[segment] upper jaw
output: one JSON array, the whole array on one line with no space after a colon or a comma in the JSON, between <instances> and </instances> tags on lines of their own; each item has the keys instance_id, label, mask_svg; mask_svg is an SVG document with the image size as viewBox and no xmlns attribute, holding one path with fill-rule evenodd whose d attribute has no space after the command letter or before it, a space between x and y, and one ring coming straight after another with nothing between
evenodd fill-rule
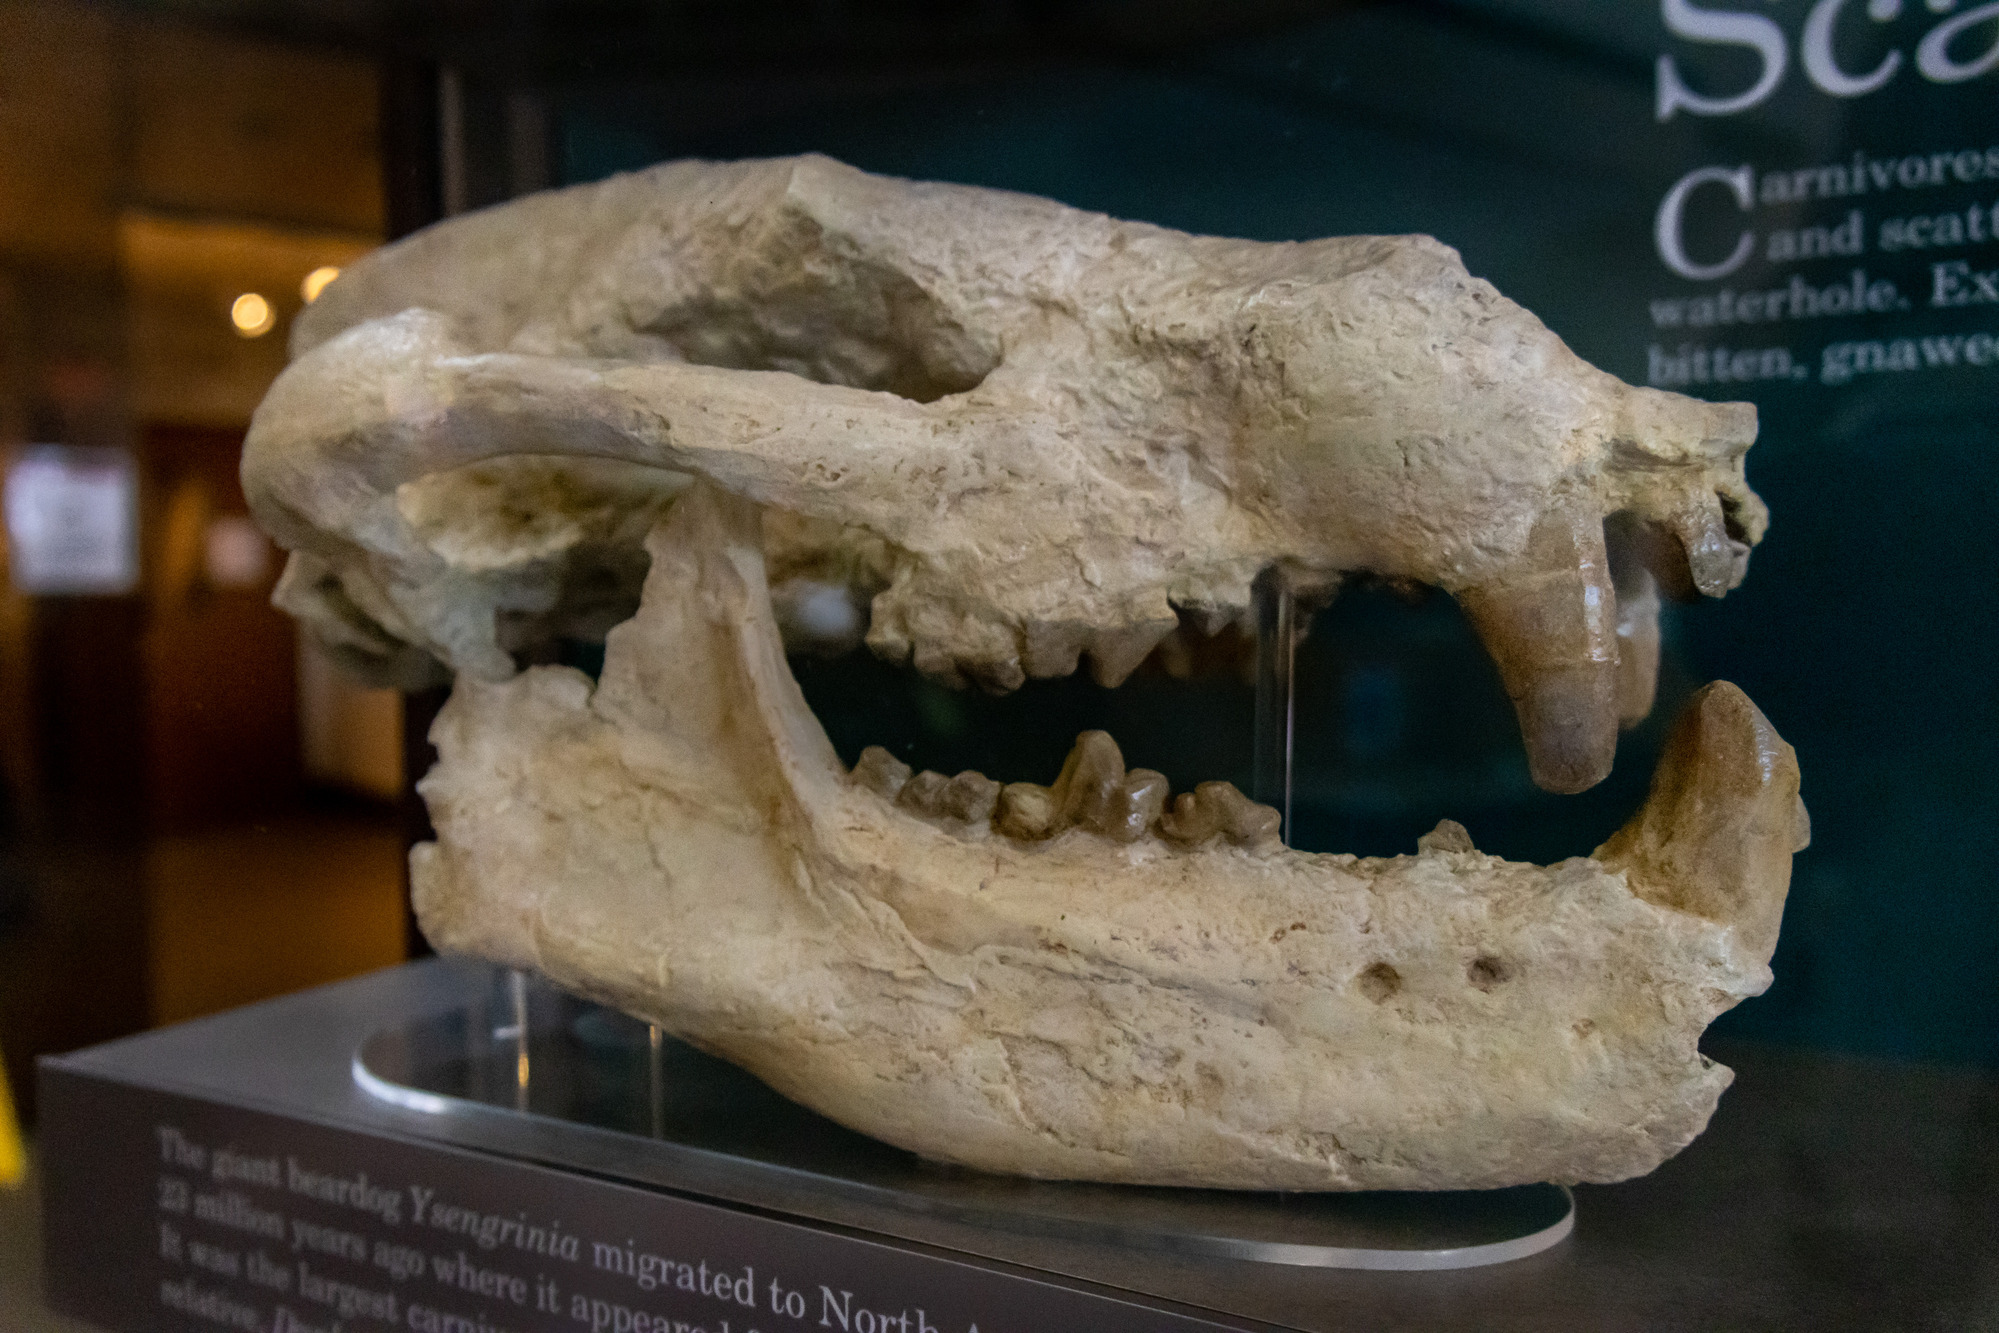
<instances>
[{"instance_id":1,"label":"upper jaw","mask_svg":"<svg viewBox=\"0 0 1999 1333\"><path fill-rule=\"evenodd\" d=\"M1086 665L1103 684L1119 681L1188 615L1211 624L1246 615L1252 578L1273 563L1310 589L1358 572L1443 586L1462 602L1516 703L1534 779L1554 791L1581 791L1609 772L1619 726L1644 714L1656 668L1658 596L1722 595L1740 579L1762 512L1740 477L1754 412L1627 388L1585 366L1517 306L1508 316L1550 345L1551 377L1572 384L1523 420L1499 411L1496 426L1473 426L1492 348L1474 345L1440 382L1464 403L1375 402L1363 418L1345 398L1300 392L1297 420L1246 406L1209 423L1228 455L1168 419L1112 422L1093 398L1051 414L1043 373L996 374L976 391L931 404L763 373L477 351L453 320L417 309L367 322L319 346L287 371L259 411L245 454L245 483L258 514L302 559L280 595L288 606L395 670L427 653L455 672L505 679L520 637L556 633L576 562L571 549L522 539L470 563L421 521L421 489L442 487L455 523L473 522L484 507L587 508L622 533L577 536L626 548L692 476L870 551L868 644L953 684L1004 690ZM458 480L483 463L562 461L569 489L482 493ZM1312 372L1350 396L1371 367L1340 353ZM656 477L655 487L592 484L585 467L621 465ZM803 563L843 561L840 550L805 551Z\"/></svg>"},{"instance_id":2,"label":"upper jaw","mask_svg":"<svg viewBox=\"0 0 1999 1333\"><path fill-rule=\"evenodd\" d=\"M1224 1187L1311 1189L1463 1187L1548 1179L1618 1179L1650 1169L1700 1130L1728 1076L1695 1046L1713 1014L1762 989L1801 811L1790 752L1732 686L1709 687L1691 709L1645 810L1603 850L1547 869L1495 861L1445 836L1419 855L1371 861L1211 842L1192 851L1075 828L1044 842L907 812L846 773L795 687L768 604L754 507L697 487L656 532L644 607L612 635L601 685L546 667L501 684L462 683L437 728L442 761L424 785L440 840L416 858L418 910L435 943L525 965L625 1007L749 1068L785 1093L861 1130L936 1158L1021 1174Z\"/></svg>"}]
</instances>

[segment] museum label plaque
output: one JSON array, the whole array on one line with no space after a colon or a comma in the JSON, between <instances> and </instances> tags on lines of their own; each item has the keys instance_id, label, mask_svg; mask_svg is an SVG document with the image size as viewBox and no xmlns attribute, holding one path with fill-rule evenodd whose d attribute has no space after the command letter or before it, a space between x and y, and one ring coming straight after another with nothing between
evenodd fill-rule
<instances>
[{"instance_id":1,"label":"museum label plaque","mask_svg":"<svg viewBox=\"0 0 1999 1333\"><path fill-rule=\"evenodd\" d=\"M997 1333L1022 1329L1179 1330L1264 1327L1247 1321L1223 1324L938 1253L483 1154L369 1134L109 1081L52 1064L45 1069L49 1293L60 1308L108 1327L129 1330L238 1329L248 1333L344 1333L391 1328L426 1333L763 1333L823 1329L845 1333Z\"/></svg>"}]
</instances>

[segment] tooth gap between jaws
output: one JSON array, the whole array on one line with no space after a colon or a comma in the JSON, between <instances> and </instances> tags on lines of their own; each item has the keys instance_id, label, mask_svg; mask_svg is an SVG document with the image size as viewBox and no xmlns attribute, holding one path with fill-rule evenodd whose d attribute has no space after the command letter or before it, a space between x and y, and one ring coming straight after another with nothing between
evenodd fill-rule
<instances>
[{"instance_id":1,"label":"tooth gap between jaws","mask_svg":"<svg viewBox=\"0 0 1999 1333\"><path fill-rule=\"evenodd\" d=\"M854 764L851 779L904 811L958 833L986 827L1023 844L1046 841L1074 828L1126 845L1153 838L1187 851L1219 842L1261 854L1280 848L1278 811L1250 800L1230 782L1209 781L1173 797L1166 776L1150 769L1126 769L1119 748L1107 732L1095 731L1080 735L1053 787L1024 782L1003 785L970 769L953 777L932 771L916 772L881 746L868 746Z\"/></svg>"}]
</instances>

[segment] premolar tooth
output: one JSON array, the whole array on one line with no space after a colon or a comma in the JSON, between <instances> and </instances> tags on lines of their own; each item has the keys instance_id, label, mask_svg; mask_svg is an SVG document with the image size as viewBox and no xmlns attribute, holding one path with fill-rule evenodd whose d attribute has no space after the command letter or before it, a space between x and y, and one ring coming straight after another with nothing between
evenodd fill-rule
<instances>
[{"instance_id":1,"label":"premolar tooth","mask_svg":"<svg viewBox=\"0 0 1999 1333\"><path fill-rule=\"evenodd\" d=\"M1088 641L1092 678L1100 686L1114 688L1122 683L1164 637L1178 627L1178 617L1141 622L1118 630L1096 632Z\"/></svg>"},{"instance_id":2,"label":"premolar tooth","mask_svg":"<svg viewBox=\"0 0 1999 1333\"><path fill-rule=\"evenodd\" d=\"M1053 793L1049 788L1033 783L1020 782L1007 785L999 792L997 826L1000 832L1009 837L1030 841L1043 839L1053 833L1056 810Z\"/></svg>"},{"instance_id":3,"label":"premolar tooth","mask_svg":"<svg viewBox=\"0 0 1999 1333\"><path fill-rule=\"evenodd\" d=\"M1118 842L1132 843L1145 836L1162 814L1170 791L1170 784L1164 775L1150 769L1134 769L1127 772L1114 800L1110 825L1102 831Z\"/></svg>"},{"instance_id":4,"label":"premolar tooth","mask_svg":"<svg viewBox=\"0 0 1999 1333\"><path fill-rule=\"evenodd\" d=\"M1615 596L1609 576L1601 519L1579 508L1553 509L1535 525L1519 564L1492 582L1460 592L1459 601L1498 669L1504 687L1515 704L1534 781L1546 790L1568 794L1589 788L1608 774L1614 761L1618 731Z\"/></svg>"},{"instance_id":5,"label":"premolar tooth","mask_svg":"<svg viewBox=\"0 0 1999 1333\"><path fill-rule=\"evenodd\" d=\"M1192 849L1222 835L1234 844L1258 851L1277 846L1282 818L1276 809L1253 802L1229 782L1212 781L1200 783L1192 793L1181 793L1174 801L1172 810L1159 820L1162 834L1169 840Z\"/></svg>"},{"instance_id":6,"label":"premolar tooth","mask_svg":"<svg viewBox=\"0 0 1999 1333\"><path fill-rule=\"evenodd\" d=\"M1446 818L1441 820L1434 830L1418 838L1418 853L1471 853L1477 849L1466 827L1457 821Z\"/></svg>"},{"instance_id":7,"label":"premolar tooth","mask_svg":"<svg viewBox=\"0 0 1999 1333\"><path fill-rule=\"evenodd\" d=\"M911 777L912 769L881 746L869 746L862 751L852 770L852 777L858 783L892 801L896 799Z\"/></svg>"},{"instance_id":8,"label":"premolar tooth","mask_svg":"<svg viewBox=\"0 0 1999 1333\"><path fill-rule=\"evenodd\" d=\"M1021 638L1021 662L1028 676L1039 679L1068 677L1077 669L1079 657L1089 634L1087 625L1072 621L1031 622L1024 628Z\"/></svg>"},{"instance_id":9,"label":"premolar tooth","mask_svg":"<svg viewBox=\"0 0 1999 1333\"><path fill-rule=\"evenodd\" d=\"M1109 832L1118 819L1118 796L1126 775L1122 752L1108 732L1094 730L1080 733L1053 789L1055 815L1052 826L1054 832L1077 825L1098 832Z\"/></svg>"}]
</instances>

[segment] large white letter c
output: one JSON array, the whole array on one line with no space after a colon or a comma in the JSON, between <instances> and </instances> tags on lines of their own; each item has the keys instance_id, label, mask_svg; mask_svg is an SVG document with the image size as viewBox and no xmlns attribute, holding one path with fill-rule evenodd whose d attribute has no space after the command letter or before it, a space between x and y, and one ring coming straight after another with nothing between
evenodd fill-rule
<instances>
[{"instance_id":1,"label":"large white letter c","mask_svg":"<svg viewBox=\"0 0 1999 1333\"><path fill-rule=\"evenodd\" d=\"M1729 256L1715 264L1698 264L1686 255L1682 234L1682 221L1686 201L1694 190L1705 184L1718 183L1728 186L1738 205L1746 212L1751 208L1753 195L1753 172L1751 166L1745 165L1733 169L1711 166L1696 169L1677 181L1662 200L1655 219L1655 243L1662 261L1677 274L1693 281L1709 281L1726 276L1747 260L1754 249L1754 233L1744 230Z\"/></svg>"}]
</instances>

